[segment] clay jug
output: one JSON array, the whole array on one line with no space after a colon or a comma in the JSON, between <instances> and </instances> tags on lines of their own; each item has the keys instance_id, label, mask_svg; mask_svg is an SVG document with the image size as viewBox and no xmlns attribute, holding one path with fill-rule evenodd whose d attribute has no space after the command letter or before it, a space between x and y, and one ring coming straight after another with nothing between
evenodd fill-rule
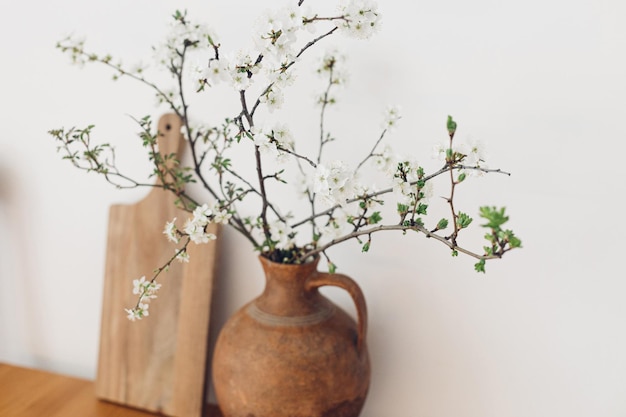
<instances>
[{"instance_id":1,"label":"clay jug","mask_svg":"<svg viewBox=\"0 0 626 417\"><path fill-rule=\"evenodd\" d=\"M346 275L317 272L318 259L302 265L278 264L260 256L266 279L266 285L263 293L232 316L223 327L218 338L213 358L213 381L218 404L225 417L357 417L362 409L369 386L370 366L366 343L367 310L363 295L357 284ZM345 312L319 293L318 288L327 285L340 287L349 292L356 306L358 324Z\"/></svg>"}]
</instances>

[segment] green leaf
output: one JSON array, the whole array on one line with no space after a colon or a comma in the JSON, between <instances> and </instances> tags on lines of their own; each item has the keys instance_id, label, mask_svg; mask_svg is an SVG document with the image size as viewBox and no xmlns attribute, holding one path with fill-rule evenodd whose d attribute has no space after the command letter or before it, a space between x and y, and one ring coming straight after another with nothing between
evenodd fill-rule
<instances>
[{"instance_id":1,"label":"green leaf","mask_svg":"<svg viewBox=\"0 0 626 417\"><path fill-rule=\"evenodd\" d=\"M437 230L441 230L446 229L448 225L448 221L446 218L442 218L437 224Z\"/></svg>"},{"instance_id":2,"label":"green leaf","mask_svg":"<svg viewBox=\"0 0 626 417\"><path fill-rule=\"evenodd\" d=\"M520 239L516 237L512 231L507 229L504 233L504 237L508 242L511 248L520 248L522 243Z\"/></svg>"},{"instance_id":3,"label":"green leaf","mask_svg":"<svg viewBox=\"0 0 626 417\"><path fill-rule=\"evenodd\" d=\"M457 250L452 250L451 255L453 257L457 257L458 255L459 254Z\"/></svg>"},{"instance_id":4,"label":"green leaf","mask_svg":"<svg viewBox=\"0 0 626 417\"><path fill-rule=\"evenodd\" d=\"M336 265L333 263L329 261L328 262L327 264L329 273L334 274L336 271Z\"/></svg>"},{"instance_id":5,"label":"green leaf","mask_svg":"<svg viewBox=\"0 0 626 417\"><path fill-rule=\"evenodd\" d=\"M380 222L382 219L382 215L381 217L380 212L374 212L368 219L368 224L376 224Z\"/></svg>"},{"instance_id":6,"label":"green leaf","mask_svg":"<svg viewBox=\"0 0 626 417\"><path fill-rule=\"evenodd\" d=\"M368 241L364 243L362 247L362 252L368 252L370 247L370 241Z\"/></svg>"},{"instance_id":7,"label":"green leaf","mask_svg":"<svg viewBox=\"0 0 626 417\"><path fill-rule=\"evenodd\" d=\"M457 219L457 223L458 227L462 229L468 227L471 223L473 220L470 216L464 213L460 212L459 213Z\"/></svg>"},{"instance_id":8,"label":"green leaf","mask_svg":"<svg viewBox=\"0 0 626 417\"><path fill-rule=\"evenodd\" d=\"M474 265L474 268L476 272L480 272L485 273L485 259L482 259Z\"/></svg>"},{"instance_id":9,"label":"green leaf","mask_svg":"<svg viewBox=\"0 0 626 417\"><path fill-rule=\"evenodd\" d=\"M404 204L398 203L397 206L397 212L402 215L408 213L409 210L409 206Z\"/></svg>"},{"instance_id":10,"label":"green leaf","mask_svg":"<svg viewBox=\"0 0 626 417\"><path fill-rule=\"evenodd\" d=\"M502 225L508 221L509 217L505 213L505 208L498 209L495 207L484 206L479 208L480 212L479 213L481 217L487 220L487 222L481 226L493 229L499 231Z\"/></svg>"},{"instance_id":11,"label":"green leaf","mask_svg":"<svg viewBox=\"0 0 626 417\"><path fill-rule=\"evenodd\" d=\"M464 181L466 177L466 174L465 173L461 173L458 177L457 181L459 182L459 183Z\"/></svg>"},{"instance_id":12,"label":"green leaf","mask_svg":"<svg viewBox=\"0 0 626 417\"><path fill-rule=\"evenodd\" d=\"M428 206L429 205L420 203L417 208L417 214L421 215L425 215L427 214L427 210Z\"/></svg>"}]
</instances>

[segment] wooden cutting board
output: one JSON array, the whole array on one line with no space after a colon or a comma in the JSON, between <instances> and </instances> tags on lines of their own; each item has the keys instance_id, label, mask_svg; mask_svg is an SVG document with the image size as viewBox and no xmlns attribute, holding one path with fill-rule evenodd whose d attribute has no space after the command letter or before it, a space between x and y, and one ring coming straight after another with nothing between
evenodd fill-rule
<instances>
[{"instance_id":1,"label":"wooden cutting board","mask_svg":"<svg viewBox=\"0 0 626 417\"><path fill-rule=\"evenodd\" d=\"M162 285L157 298L151 302L148 318L133 322L128 320L124 309L134 307L138 298L132 292L132 280L145 275L150 280L155 269L163 265L174 254L175 246L162 233L165 223L177 217L177 224L180 228L190 214L174 207L175 195L155 187L143 200L131 205L114 205L110 208L98 369L96 381L96 395L102 399L171 416L200 417L203 409L206 380L206 368L210 309L216 257L216 240L202 245L189 244L191 262L183 264L175 261L167 272L163 272L157 280ZM184 140L180 133L181 121L175 114L166 114L159 120L158 129L162 134L158 139L159 150L163 154L180 151ZM211 225L213 234L219 234L216 225Z\"/></svg>"}]
</instances>

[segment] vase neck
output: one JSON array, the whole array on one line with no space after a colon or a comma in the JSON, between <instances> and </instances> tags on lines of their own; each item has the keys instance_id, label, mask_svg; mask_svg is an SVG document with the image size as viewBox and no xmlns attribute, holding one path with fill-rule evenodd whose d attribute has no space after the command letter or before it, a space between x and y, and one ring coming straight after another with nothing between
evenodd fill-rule
<instances>
[{"instance_id":1,"label":"vase neck","mask_svg":"<svg viewBox=\"0 0 626 417\"><path fill-rule=\"evenodd\" d=\"M266 282L264 291L255 301L257 307L267 313L280 316L301 316L313 314L320 308L320 297L317 290L307 290L305 286L307 279L316 273L318 259L302 265L279 264L259 256L265 274Z\"/></svg>"}]
</instances>

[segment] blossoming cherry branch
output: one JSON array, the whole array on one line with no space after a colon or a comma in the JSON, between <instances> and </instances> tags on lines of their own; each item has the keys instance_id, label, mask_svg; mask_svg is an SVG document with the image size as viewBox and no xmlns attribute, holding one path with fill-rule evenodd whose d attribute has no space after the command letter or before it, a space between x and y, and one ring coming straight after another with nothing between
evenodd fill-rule
<instances>
[{"instance_id":1,"label":"blossoming cherry branch","mask_svg":"<svg viewBox=\"0 0 626 417\"><path fill-rule=\"evenodd\" d=\"M171 76L173 89L163 88L152 81L143 65L131 69L107 55L102 56L85 50L84 41L64 40L57 45L77 63L97 62L114 70L114 79L131 78L154 91L158 101L180 117L191 161L185 166L173 156L160 151L156 145L159 132L154 130L149 116L137 120L140 130L139 136L153 166L152 174L161 180L157 185L135 180L116 166L114 147L109 144L94 144L91 139L93 127L54 130L50 132L59 143L60 152L79 169L98 173L119 188L158 186L175 194L178 205L191 214L180 227L174 218L165 225L164 235L178 246L175 254L156 270L151 280L136 279L137 306L127 311L131 320L148 315L148 301L156 296L157 278L174 261L189 262L187 245L207 243L216 237L206 231L210 223L227 224L242 235L260 255L276 262L299 264L323 255L331 273L337 269L329 249L348 240L358 241L363 252L370 251L374 234L384 231L418 232L447 246L454 257L461 253L476 258L475 269L484 273L486 260L502 257L509 250L521 247L521 240L503 225L509 220L504 208L480 207L479 216L484 219L486 245L479 251L468 249L459 243L460 237L473 221L472 217L458 208L458 188L471 177L492 173L509 174L486 166L483 148L477 143L464 143L456 138L457 124L450 116L447 122L447 140L433 149L438 168L430 171L413 156L396 153L388 142L388 137L401 120L399 108L391 106L386 109L380 133L372 138L370 150L355 161L328 157L337 153L325 151L336 139L326 117L339 98L338 91L347 84L344 56L334 51L323 55L315 71L324 82L316 102L320 130L311 136L276 120L285 101L284 90L295 84L295 71L304 66L305 59L313 48L339 34L366 39L378 30L381 16L375 3L368 0L341 1L335 15L325 16L303 8L302 1L275 11L269 11L258 20L252 47L225 54L217 35L204 25L192 23L184 12L175 12L171 31L162 45L154 48L156 64ZM198 121L204 114L193 109L188 98L192 94L211 94L221 84L230 85L239 102L220 123ZM448 178L449 186L445 200L449 215L434 221L427 217L435 181L437 177ZM281 195L289 194L284 187L293 187L290 193L308 200L308 213L296 217L301 211L287 211ZM248 153L255 165L254 174L242 168L241 153ZM318 142L315 152L301 151L296 144L304 142ZM186 186L194 181L200 185L206 195L192 195ZM362 178L377 172L379 189Z\"/></svg>"}]
</instances>

